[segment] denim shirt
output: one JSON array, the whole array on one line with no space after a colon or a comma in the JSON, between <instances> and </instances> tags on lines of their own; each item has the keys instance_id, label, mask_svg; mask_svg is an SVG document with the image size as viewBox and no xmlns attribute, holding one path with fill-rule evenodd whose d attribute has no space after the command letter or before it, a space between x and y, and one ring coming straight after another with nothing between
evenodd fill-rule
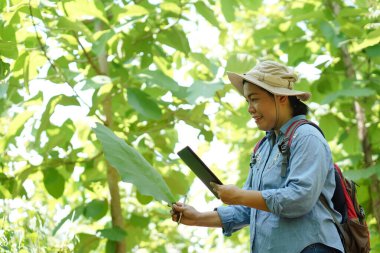
<instances>
[{"instance_id":1,"label":"denim shirt","mask_svg":"<svg viewBox=\"0 0 380 253\"><path fill-rule=\"evenodd\" d=\"M304 119L304 114L293 118L281 127L278 138L273 131L267 132L267 138L256 152L256 163L251 165L248 177L243 189L261 191L263 197L270 212L263 211L244 206L234 205L217 207L217 211L221 219L224 235L229 236L234 232L248 225L250 226L250 233L251 253L295 253L300 252L310 244L321 243L344 252L342 244L330 213L319 200L321 192L333 207L331 200L335 187L334 169L331 152L326 141L317 128L308 124L298 127L294 135L290 150L290 156L285 177L281 177L282 154L279 152L278 145L282 140L287 129L295 120ZM336 219L341 220L340 214L335 211Z\"/></svg>"}]
</instances>

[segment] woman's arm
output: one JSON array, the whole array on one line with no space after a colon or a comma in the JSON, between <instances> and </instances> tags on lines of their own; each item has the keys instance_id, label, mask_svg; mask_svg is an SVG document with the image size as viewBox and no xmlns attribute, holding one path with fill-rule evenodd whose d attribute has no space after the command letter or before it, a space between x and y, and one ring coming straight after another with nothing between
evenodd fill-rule
<instances>
[{"instance_id":1,"label":"woman's arm","mask_svg":"<svg viewBox=\"0 0 380 253\"><path fill-rule=\"evenodd\" d=\"M241 205L269 212L269 210L263 197L260 191L248 190L241 189L233 185L220 185L213 183L211 183L215 190L218 194L220 198L225 204L234 205Z\"/></svg>"},{"instance_id":2,"label":"woman's arm","mask_svg":"<svg viewBox=\"0 0 380 253\"><path fill-rule=\"evenodd\" d=\"M217 212L216 211L202 212L197 211L194 207L187 205L182 205L184 204L177 202L179 203L173 204L173 205L171 213L173 221L177 222L179 218L180 213L182 213L182 215L180 223L183 224L192 226L215 227L222 227L222 223L220 218Z\"/></svg>"}]
</instances>

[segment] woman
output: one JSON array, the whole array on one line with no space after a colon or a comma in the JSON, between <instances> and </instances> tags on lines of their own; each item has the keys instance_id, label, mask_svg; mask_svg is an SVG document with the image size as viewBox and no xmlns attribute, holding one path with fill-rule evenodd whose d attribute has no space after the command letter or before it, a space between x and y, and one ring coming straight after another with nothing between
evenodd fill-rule
<instances>
[{"instance_id":1,"label":"woman","mask_svg":"<svg viewBox=\"0 0 380 253\"><path fill-rule=\"evenodd\" d=\"M214 227L223 227L223 233L227 236L245 226L250 226L250 232L251 252L260 253L305 253L316 252L321 253L344 252L340 238L330 213L318 199L322 193L332 208L331 200L335 187L334 171L331 153L328 145L321 133L313 126L306 124L297 128L290 147L290 155L286 169L282 172L282 156L278 148L288 127L296 120L305 119L309 108L300 100L305 101L310 98L310 93L293 90L293 85L297 81L297 77L290 68L272 61L263 61L245 74L228 73L229 80L246 99L248 103L248 111L260 130L266 131L266 137L255 154L256 162L250 165L250 170L246 183L242 189L232 185L213 185L220 198L227 206L222 206L213 211L207 212L199 212L190 206L179 203L173 205L172 220L176 222L182 212L181 223L186 225ZM341 220L340 214L336 212L336 219Z\"/></svg>"}]
</instances>

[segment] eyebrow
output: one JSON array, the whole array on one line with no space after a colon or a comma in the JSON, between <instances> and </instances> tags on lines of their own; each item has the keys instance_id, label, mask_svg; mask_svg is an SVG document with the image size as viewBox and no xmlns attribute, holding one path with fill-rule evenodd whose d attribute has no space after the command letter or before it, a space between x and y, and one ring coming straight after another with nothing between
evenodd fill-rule
<instances>
[{"instance_id":1,"label":"eyebrow","mask_svg":"<svg viewBox=\"0 0 380 253\"><path fill-rule=\"evenodd\" d=\"M248 98L253 95L259 95L259 94L255 92L253 92L249 93L246 97L245 95L245 98Z\"/></svg>"}]
</instances>

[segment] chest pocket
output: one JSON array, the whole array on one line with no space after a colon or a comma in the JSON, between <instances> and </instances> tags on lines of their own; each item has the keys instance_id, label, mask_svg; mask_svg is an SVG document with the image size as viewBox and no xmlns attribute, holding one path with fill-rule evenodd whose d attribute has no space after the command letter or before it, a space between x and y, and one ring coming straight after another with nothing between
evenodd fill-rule
<instances>
[{"instance_id":1,"label":"chest pocket","mask_svg":"<svg viewBox=\"0 0 380 253\"><path fill-rule=\"evenodd\" d=\"M261 180L261 185L262 189L267 189L280 188L284 186L289 170L288 166L286 166L286 169L283 173L282 168L282 163L283 159L285 159L282 154L281 154L278 150L268 162L264 168Z\"/></svg>"}]
</instances>

